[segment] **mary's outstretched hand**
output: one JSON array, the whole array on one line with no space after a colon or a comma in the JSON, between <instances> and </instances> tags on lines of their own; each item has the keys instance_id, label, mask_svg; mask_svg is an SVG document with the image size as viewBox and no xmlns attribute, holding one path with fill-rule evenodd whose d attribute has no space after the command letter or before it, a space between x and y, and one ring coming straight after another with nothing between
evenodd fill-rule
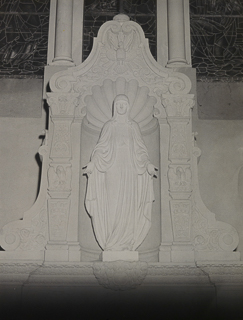
<instances>
[{"instance_id":1,"label":"mary's outstretched hand","mask_svg":"<svg viewBox=\"0 0 243 320\"><path fill-rule=\"evenodd\" d=\"M82 168L83 170L84 168L84 174L87 174L89 177L90 173L91 175L94 169L94 163L93 162L89 162L87 165Z\"/></svg>"},{"instance_id":2,"label":"mary's outstretched hand","mask_svg":"<svg viewBox=\"0 0 243 320\"><path fill-rule=\"evenodd\" d=\"M153 177L156 177L157 179L157 174L158 168L153 165L154 164L149 163L147 166L147 171L149 174L150 175Z\"/></svg>"}]
</instances>

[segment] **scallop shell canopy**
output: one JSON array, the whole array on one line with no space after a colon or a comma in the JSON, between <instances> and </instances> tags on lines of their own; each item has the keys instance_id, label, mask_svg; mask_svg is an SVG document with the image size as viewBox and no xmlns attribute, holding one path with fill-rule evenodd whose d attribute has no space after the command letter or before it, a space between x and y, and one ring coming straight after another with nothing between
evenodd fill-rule
<instances>
[{"instance_id":1,"label":"scallop shell canopy","mask_svg":"<svg viewBox=\"0 0 243 320\"><path fill-rule=\"evenodd\" d=\"M154 106L157 102L156 98L148 95L149 90L146 86L139 87L137 79L131 80L128 82L123 78L119 78L115 81L108 79L103 82L102 86L93 86L92 91L92 95L85 96L86 113L86 117L89 125L97 129L101 129L106 122L111 119L112 115L112 107L114 99L118 94L124 94L128 97L130 105L130 117L139 124L142 131L146 130L146 128L151 127L156 120L153 116L153 112Z\"/></svg>"}]
</instances>

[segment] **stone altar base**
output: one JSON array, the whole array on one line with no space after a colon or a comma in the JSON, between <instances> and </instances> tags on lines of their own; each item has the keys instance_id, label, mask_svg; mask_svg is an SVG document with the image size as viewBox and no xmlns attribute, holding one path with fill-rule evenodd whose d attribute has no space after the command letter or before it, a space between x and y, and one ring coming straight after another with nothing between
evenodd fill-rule
<instances>
[{"instance_id":1,"label":"stone altar base","mask_svg":"<svg viewBox=\"0 0 243 320\"><path fill-rule=\"evenodd\" d=\"M0 262L0 309L1 319L26 320L50 320L109 319L122 320L126 319L159 320L163 319L184 320L242 320L243 308L243 262L197 263L156 263L115 261L116 262L67 262L63 263L36 261L30 260L26 262L8 261ZM108 268L112 272L107 272Z\"/></svg>"},{"instance_id":2,"label":"stone altar base","mask_svg":"<svg viewBox=\"0 0 243 320\"><path fill-rule=\"evenodd\" d=\"M122 260L125 261L139 261L139 255L137 251L131 251L125 250L127 251L103 251L102 254L102 260L103 262L114 261Z\"/></svg>"}]
</instances>

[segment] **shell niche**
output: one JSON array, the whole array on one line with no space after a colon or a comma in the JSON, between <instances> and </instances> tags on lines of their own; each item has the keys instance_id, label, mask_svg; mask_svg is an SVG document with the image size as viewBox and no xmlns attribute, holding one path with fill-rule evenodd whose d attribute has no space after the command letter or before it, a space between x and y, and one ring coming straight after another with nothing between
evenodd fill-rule
<instances>
[{"instance_id":1,"label":"shell niche","mask_svg":"<svg viewBox=\"0 0 243 320\"><path fill-rule=\"evenodd\" d=\"M97 85L93 86L92 91L92 95L85 96L86 116L85 124L99 132L103 126L112 116L112 110L114 98L119 94L124 94L128 97L131 108L130 113L131 118L138 123L142 132L143 132L157 124L157 120L153 116L153 109L157 101L155 97L149 95L149 89L145 86L140 87L137 80L134 79L127 82L122 76L115 81L109 79L105 80L101 86Z\"/></svg>"}]
</instances>

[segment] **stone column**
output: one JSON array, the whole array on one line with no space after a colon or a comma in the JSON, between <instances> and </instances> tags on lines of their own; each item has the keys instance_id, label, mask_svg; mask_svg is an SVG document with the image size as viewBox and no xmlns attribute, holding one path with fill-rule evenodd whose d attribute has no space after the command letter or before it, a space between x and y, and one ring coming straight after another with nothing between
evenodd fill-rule
<instances>
[{"instance_id":1,"label":"stone column","mask_svg":"<svg viewBox=\"0 0 243 320\"><path fill-rule=\"evenodd\" d=\"M168 61L167 66L182 66L187 64L186 58L185 45L185 34L184 11L184 0L168 0L168 57Z\"/></svg>"},{"instance_id":2,"label":"stone column","mask_svg":"<svg viewBox=\"0 0 243 320\"><path fill-rule=\"evenodd\" d=\"M54 65L74 65L72 57L72 31L73 9L73 0L57 0L56 22L55 45L55 50L53 62Z\"/></svg>"}]
</instances>

